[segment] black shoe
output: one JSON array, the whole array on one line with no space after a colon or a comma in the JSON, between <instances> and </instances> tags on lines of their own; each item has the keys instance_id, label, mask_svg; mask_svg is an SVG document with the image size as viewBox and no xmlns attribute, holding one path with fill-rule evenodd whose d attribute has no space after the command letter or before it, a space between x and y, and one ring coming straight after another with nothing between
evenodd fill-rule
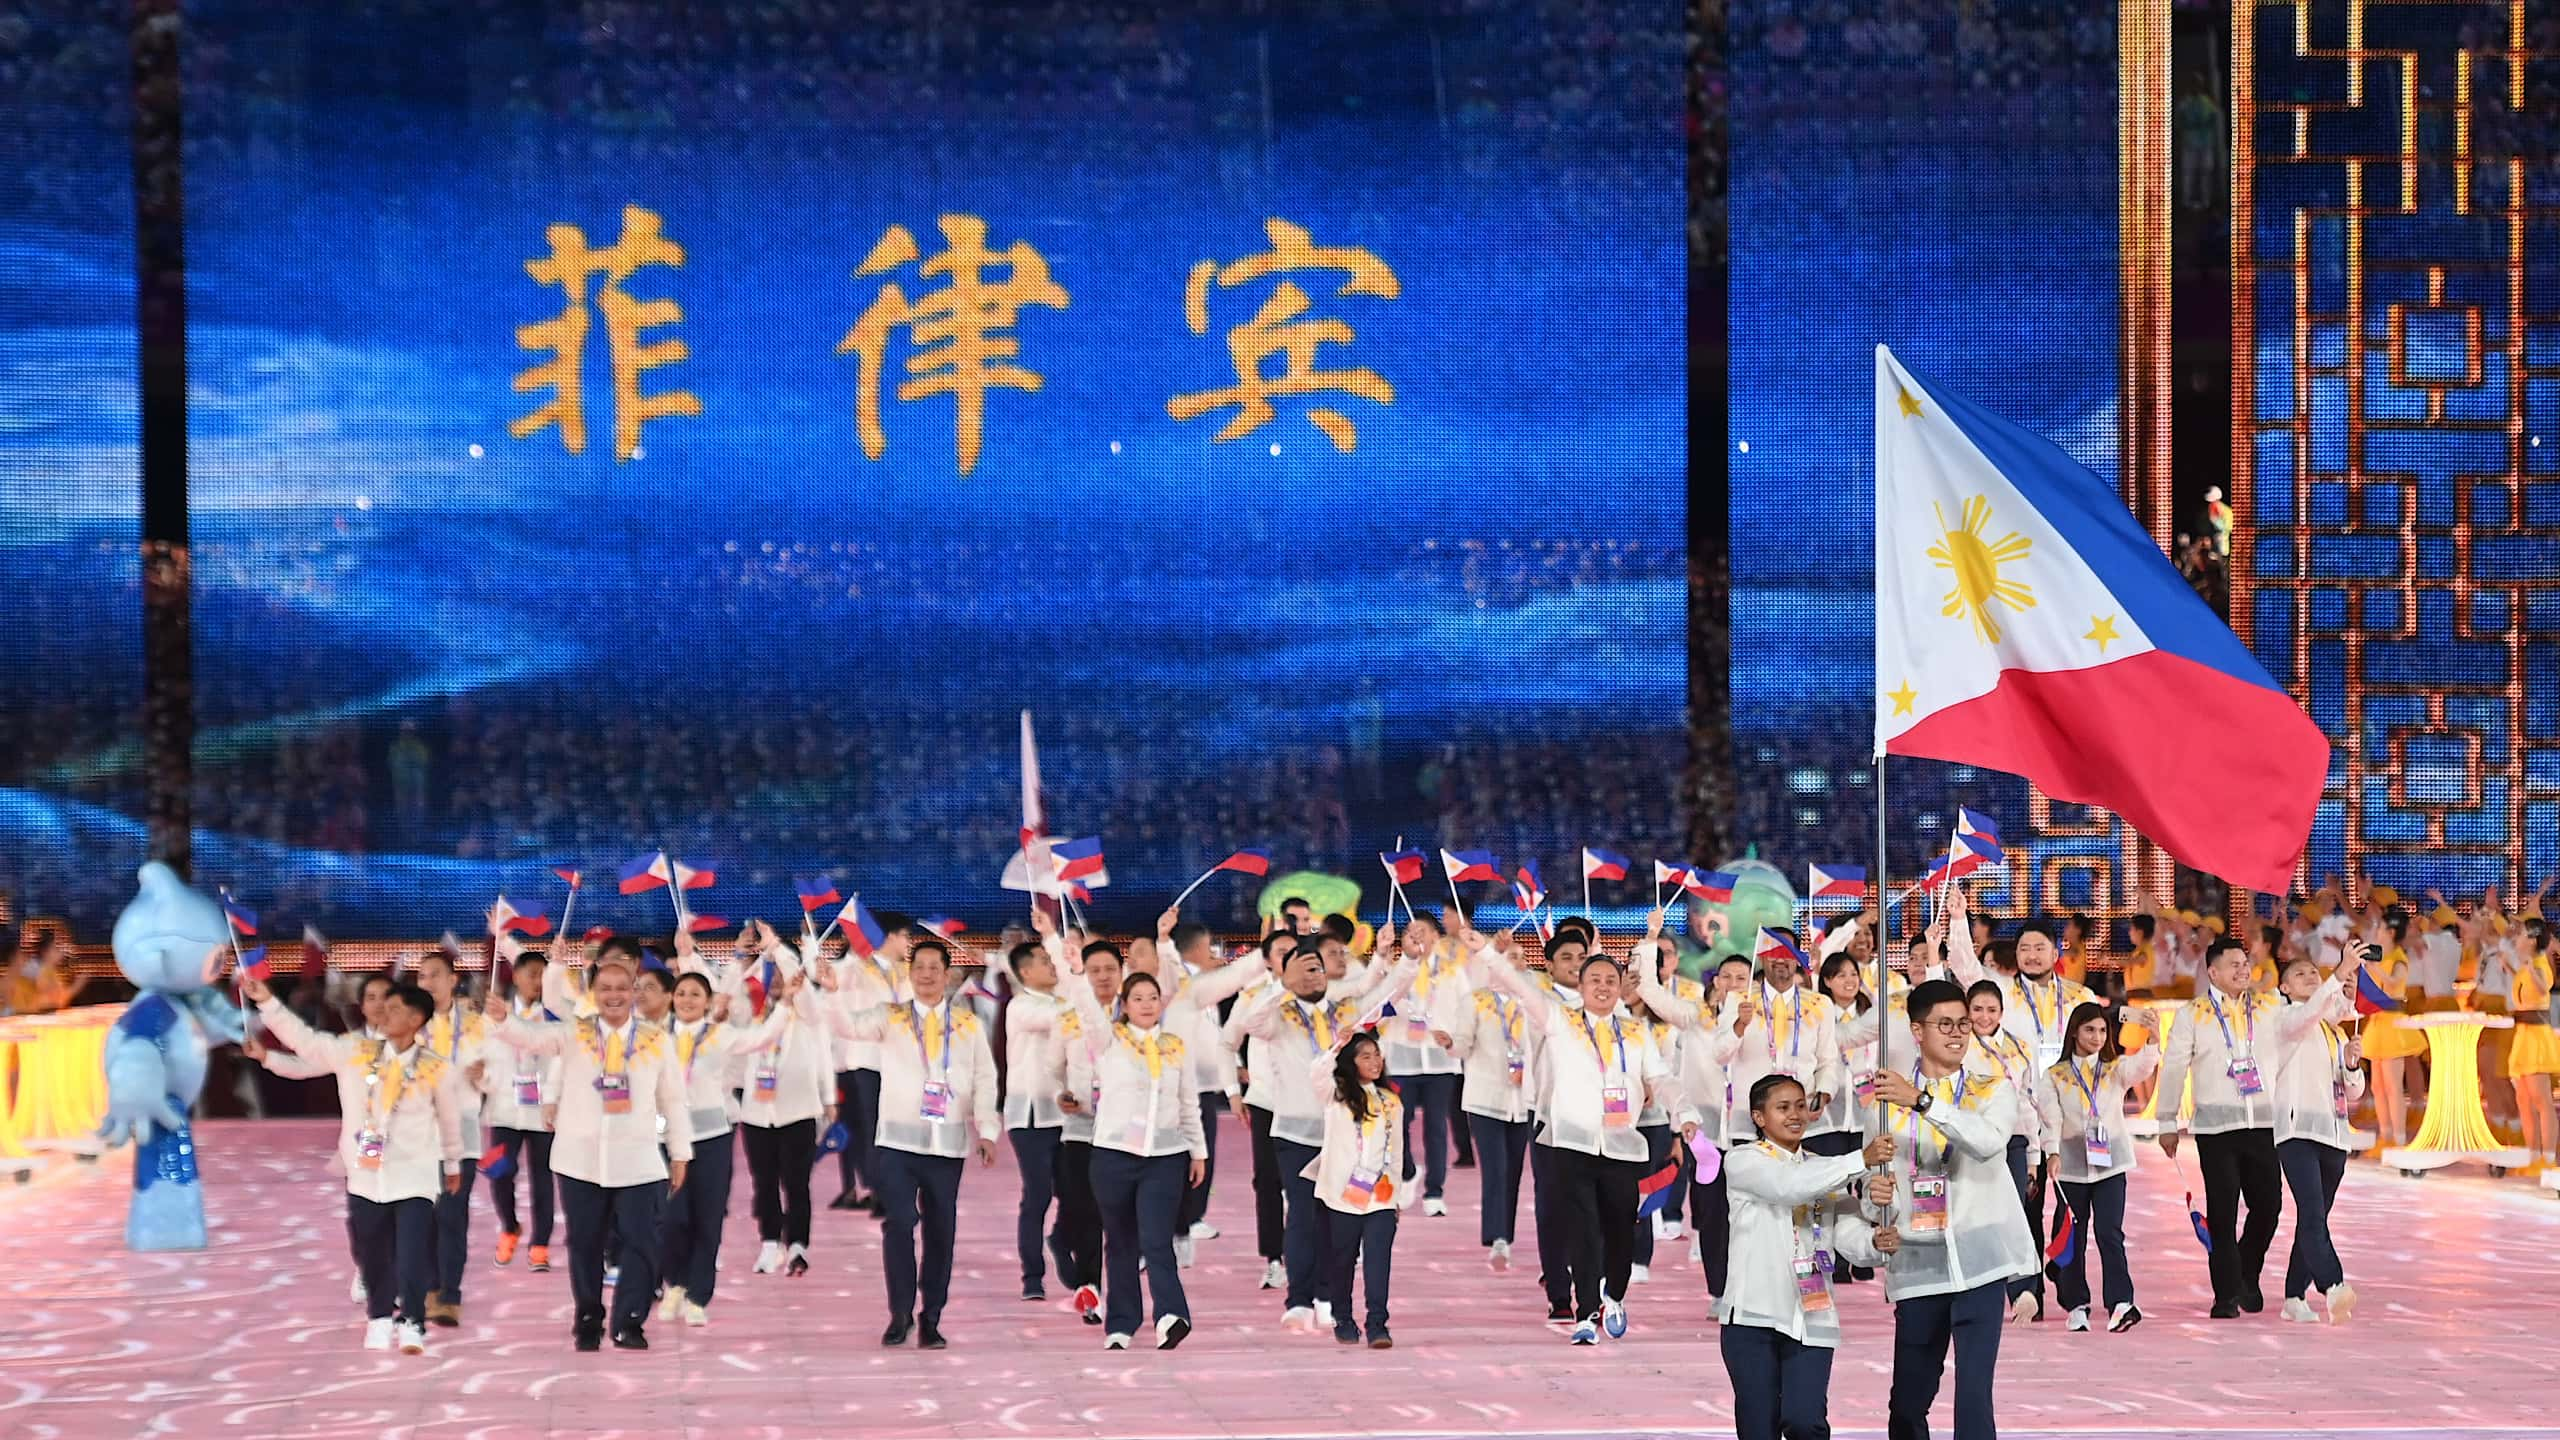
<instances>
[{"instance_id":1,"label":"black shoe","mask_svg":"<svg viewBox=\"0 0 2560 1440\"><path fill-rule=\"evenodd\" d=\"M601 1348L603 1337L601 1329L584 1327L579 1327L574 1333L574 1346L578 1352L597 1352Z\"/></svg>"},{"instance_id":2,"label":"black shoe","mask_svg":"<svg viewBox=\"0 0 2560 1440\"><path fill-rule=\"evenodd\" d=\"M806 1255L794 1253L791 1257L785 1269L786 1276L795 1278L806 1274L811 1269Z\"/></svg>"},{"instance_id":3,"label":"black shoe","mask_svg":"<svg viewBox=\"0 0 2560 1440\"><path fill-rule=\"evenodd\" d=\"M922 1322L919 1328L919 1348L929 1351L938 1351L947 1348L948 1342L934 1321L928 1320Z\"/></svg>"},{"instance_id":4,"label":"black shoe","mask_svg":"<svg viewBox=\"0 0 2560 1440\"><path fill-rule=\"evenodd\" d=\"M884 1213L884 1204L878 1195L874 1194L863 1198L855 1208L874 1218L881 1218Z\"/></svg>"},{"instance_id":5,"label":"black shoe","mask_svg":"<svg viewBox=\"0 0 2560 1440\"><path fill-rule=\"evenodd\" d=\"M833 1211L849 1211L861 1208L861 1198L848 1188L829 1202L828 1208Z\"/></svg>"},{"instance_id":6,"label":"black shoe","mask_svg":"<svg viewBox=\"0 0 2560 1440\"><path fill-rule=\"evenodd\" d=\"M1169 1323L1159 1327L1159 1338L1157 1346L1158 1350L1170 1350L1178 1347L1192 1331L1192 1324L1187 1318L1176 1316Z\"/></svg>"},{"instance_id":7,"label":"black shoe","mask_svg":"<svg viewBox=\"0 0 2560 1440\"><path fill-rule=\"evenodd\" d=\"M1099 1309L1085 1312L1081 1315L1081 1319L1084 1324L1091 1326L1100 1326L1105 1322Z\"/></svg>"},{"instance_id":8,"label":"black shoe","mask_svg":"<svg viewBox=\"0 0 2560 1440\"><path fill-rule=\"evenodd\" d=\"M2108 1329L2110 1333L2122 1333L2131 1329L2141 1323L2143 1316L2138 1307L2129 1305L2119 1316L2110 1322Z\"/></svg>"},{"instance_id":9,"label":"black shoe","mask_svg":"<svg viewBox=\"0 0 2560 1440\"><path fill-rule=\"evenodd\" d=\"M1375 1350L1393 1349L1393 1342L1389 1332L1382 1328L1370 1333L1368 1337L1368 1348Z\"/></svg>"},{"instance_id":10,"label":"black shoe","mask_svg":"<svg viewBox=\"0 0 2560 1440\"><path fill-rule=\"evenodd\" d=\"M883 1347L896 1347L905 1344L910 1332L911 1322L906 1318L902 1317L892 1321L882 1334L881 1343Z\"/></svg>"},{"instance_id":11,"label":"black shoe","mask_svg":"<svg viewBox=\"0 0 2560 1440\"><path fill-rule=\"evenodd\" d=\"M1335 1326L1334 1337L1338 1343L1345 1345L1357 1345L1361 1343L1361 1333L1355 1324L1346 1323Z\"/></svg>"},{"instance_id":12,"label":"black shoe","mask_svg":"<svg viewBox=\"0 0 2560 1440\"><path fill-rule=\"evenodd\" d=\"M1467 1157L1459 1157L1452 1162L1452 1169L1471 1170L1476 1168L1476 1164L1472 1156Z\"/></svg>"},{"instance_id":13,"label":"black shoe","mask_svg":"<svg viewBox=\"0 0 2560 1440\"><path fill-rule=\"evenodd\" d=\"M2216 1319L2224 1319L2237 1318L2241 1312L2240 1307L2233 1301L2217 1301L2209 1312L2210 1317Z\"/></svg>"},{"instance_id":14,"label":"black shoe","mask_svg":"<svg viewBox=\"0 0 2560 1440\"><path fill-rule=\"evenodd\" d=\"M2246 1288L2238 1299L2239 1308L2244 1312L2251 1314L2261 1313L2265 1307L2263 1294L2259 1286L2253 1284Z\"/></svg>"},{"instance_id":15,"label":"black shoe","mask_svg":"<svg viewBox=\"0 0 2560 1440\"><path fill-rule=\"evenodd\" d=\"M1570 1299L1551 1302L1547 1318L1550 1322L1571 1322L1579 1318Z\"/></svg>"},{"instance_id":16,"label":"black shoe","mask_svg":"<svg viewBox=\"0 0 2560 1440\"><path fill-rule=\"evenodd\" d=\"M641 1327L635 1325L615 1332L611 1337L613 1346L621 1350L646 1350L651 1348Z\"/></svg>"},{"instance_id":17,"label":"black shoe","mask_svg":"<svg viewBox=\"0 0 2560 1440\"><path fill-rule=\"evenodd\" d=\"M1023 1285L1020 1298L1027 1302L1039 1302L1046 1300L1044 1284L1038 1280L1026 1280Z\"/></svg>"}]
</instances>

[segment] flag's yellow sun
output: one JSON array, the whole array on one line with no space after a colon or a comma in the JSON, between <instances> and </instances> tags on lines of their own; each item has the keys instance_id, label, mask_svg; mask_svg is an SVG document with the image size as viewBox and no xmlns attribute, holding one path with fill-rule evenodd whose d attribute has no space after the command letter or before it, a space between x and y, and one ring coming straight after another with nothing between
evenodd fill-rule
<instances>
[{"instance_id":1,"label":"flag's yellow sun","mask_svg":"<svg viewBox=\"0 0 2560 1440\"><path fill-rule=\"evenodd\" d=\"M1926 552L1938 567L1953 572L1953 584L1943 600L1942 615L1967 619L1976 637L1986 644L1998 643L2002 633L1991 609L1996 602L2018 612L2034 608L2036 601L2029 585L2002 577L2002 566L2026 558L2033 542L2013 532L1994 542L1984 539L1992 512L1988 498L1977 495L1964 502L1959 526L1948 528L1942 507L1933 505L1941 532L1940 539Z\"/></svg>"}]
</instances>

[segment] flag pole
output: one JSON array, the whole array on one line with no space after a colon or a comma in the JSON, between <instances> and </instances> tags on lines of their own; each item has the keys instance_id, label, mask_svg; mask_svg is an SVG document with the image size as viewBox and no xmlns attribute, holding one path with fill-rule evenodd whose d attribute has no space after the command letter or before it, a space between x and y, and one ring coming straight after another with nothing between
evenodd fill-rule
<instances>
[{"instance_id":1,"label":"flag pole","mask_svg":"<svg viewBox=\"0 0 2560 1440\"><path fill-rule=\"evenodd\" d=\"M1876 1068L1879 1073L1887 1068L1888 1036L1890 1029L1889 942L1887 884L1889 874L1886 793L1887 757L1880 746L1875 758L1875 789L1877 800L1875 891L1879 910L1874 946L1876 959L1876 1004L1885 1010L1877 1026ZM1884 1101L1879 1097L1874 1104L1874 1134L1884 1134L1887 1129Z\"/></svg>"},{"instance_id":2,"label":"flag pole","mask_svg":"<svg viewBox=\"0 0 2560 1440\"><path fill-rule=\"evenodd\" d=\"M250 1011L240 984L242 960L240 948L237 943L238 935L237 926L231 913L232 895L226 887L219 887L218 892L224 904L224 929L235 962L234 977L235 1002L240 1016L244 1037L250 1033Z\"/></svg>"},{"instance_id":3,"label":"flag pole","mask_svg":"<svg viewBox=\"0 0 2560 1440\"><path fill-rule=\"evenodd\" d=\"M1214 866L1209 870L1198 877L1176 896L1168 908L1177 908L1203 884L1220 872L1223 867Z\"/></svg>"}]
</instances>

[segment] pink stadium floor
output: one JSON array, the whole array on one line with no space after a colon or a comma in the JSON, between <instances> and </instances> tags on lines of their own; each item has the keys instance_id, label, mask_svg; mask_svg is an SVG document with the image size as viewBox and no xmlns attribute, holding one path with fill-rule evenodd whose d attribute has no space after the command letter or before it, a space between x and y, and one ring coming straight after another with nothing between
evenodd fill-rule
<instances>
[{"instance_id":1,"label":"pink stadium floor","mask_svg":"<svg viewBox=\"0 0 2560 1440\"><path fill-rule=\"evenodd\" d=\"M466 1323L421 1359L363 1352L344 1245L342 1190L322 1169L331 1131L314 1121L209 1124L200 1135L216 1238L205 1254L132 1256L120 1244L130 1161L53 1165L31 1185L0 1190L0 1436L144 1435L466 1437L669 1435L712 1437L1258 1437L1731 1434L1729 1400L1702 1285L1681 1241L1665 1244L1627 1340L1578 1351L1546 1328L1529 1252L1507 1277L1488 1273L1474 1243L1474 1171L1454 1174L1448 1219L1409 1215L1398 1256L1394 1351L1353 1350L1280 1331L1276 1297L1259 1293L1243 1164L1222 1178L1211 1219L1225 1229L1187 1276L1200 1329L1180 1352L1111 1354L1061 1306L1016 1300L1011 1160L966 1179L948 1352L879 1349L884 1313L875 1227L858 1217L820 1211L813 1273L800 1281L748 1274L755 1244L741 1176L712 1326L652 1325L652 1352L579 1356L569 1349L566 1262L547 1275L491 1268L486 1197L476 1202ZM2127 1336L2066 1333L2059 1318L2011 1330L2004 1344L1999 1418L2006 1433L2085 1436L2559 1433L2545 1404L2560 1378L2560 1200L2519 1180L2440 1177L2417 1183L2355 1167L2340 1203L2341 1249L2365 1299L2352 1327L2285 1325L2271 1312L2227 1323L2206 1320L2203 1267L2172 1171L2151 1151L2134 1183L2134 1270L2149 1323ZM1831 1413L1842 1433L1881 1433L1890 1320L1875 1290L1850 1293ZM2277 1292L2289 1220L2265 1280ZM1221 1158L1244 1161L1231 1124Z\"/></svg>"}]
</instances>

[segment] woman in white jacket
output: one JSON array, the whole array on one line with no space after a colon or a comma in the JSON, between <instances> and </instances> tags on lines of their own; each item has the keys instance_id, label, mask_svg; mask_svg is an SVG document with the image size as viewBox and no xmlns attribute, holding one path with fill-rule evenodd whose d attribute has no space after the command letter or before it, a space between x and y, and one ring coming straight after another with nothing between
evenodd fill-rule
<instances>
[{"instance_id":1,"label":"woman in white jacket","mask_svg":"<svg viewBox=\"0 0 2560 1440\"><path fill-rule=\"evenodd\" d=\"M737 1062L765 1053L783 1036L786 1024L815 1028L815 1008L798 998L806 976L792 976L760 1022L739 1028L710 1019L714 998L711 977L690 971L673 982L669 1037L684 1078L687 1109L682 1121L669 1116L669 1124L688 1124L693 1145L693 1169L687 1187L669 1196L661 1211L658 1235L663 1292L657 1316L662 1321L681 1315L687 1326L704 1326L716 1283L716 1263L732 1186L734 1160L732 1082Z\"/></svg>"},{"instance_id":2,"label":"woman in white jacket","mask_svg":"<svg viewBox=\"0 0 2560 1440\"><path fill-rule=\"evenodd\" d=\"M1335 1339L1346 1346L1365 1342L1373 1350L1393 1347L1388 1325L1393 1246L1400 1214L1414 1197L1404 1184L1406 1149L1404 1107L1397 1093L1380 1087L1387 1063L1372 1031L1360 1031L1336 1051L1314 1056L1310 1063L1312 1082L1332 1096L1326 1110L1324 1142L1305 1172L1326 1212L1325 1289L1336 1306ZM1363 1319L1355 1324L1350 1304L1355 1268L1365 1276Z\"/></svg>"},{"instance_id":3,"label":"woman in white jacket","mask_svg":"<svg viewBox=\"0 0 2560 1440\"><path fill-rule=\"evenodd\" d=\"M2077 1237L2066 1260L2055 1261L2058 1300L2069 1313L2068 1329L2081 1332L2090 1328L2085 1253L2094 1241L2101 1257L2104 1302L2110 1314L2109 1332L2118 1334L2141 1323L2125 1247L2124 1220L2129 1175L2135 1167L2136 1147L2124 1124L2127 1093L2155 1073L2159 1059L2158 1036L2141 1050L2124 1056L2104 1006L2086 1001L2073 1008L2064 1032L2066 1051L2033 1096L2042 1118L2041 1127ZM2148 1011L2134 1006L2123 1011L2128 1021L2149 1029L2155 1025Z\"/></svg>"},{"instance_id":4,"label":"woman in white jacket","mask_svg":"<svg viewBox=\"0 0 2560 1440\"><path fill-rule=\"evenodd\" d=\"M1142 1260L1156 1311L1157 1349L1173 1350L1193 1327L1173 1242L1183 1196L1205 1166L1206 1146L1189 1056L1181 1039L1162 1024L1165 1006L1161 985L1151 973L1129 974L1119 990L1119 1017L1108 1014L1080 973L1059 982L1078 1015L1083 1064L1070 1057L1070 1075L1091 1074L1094 1102L1091 1184L1104 1229L1106 1349L1126 1350L1145 1313L1139 1290Z\"/></svg>"},{"instance_id":5,"label":"woman in white jacket","mask_svg":"<svg viewBox=\"0 0 2560 1440\"><path fill-rule=\"evenodd\" d=\"M1727 1290L1715 1306L1725 1367L1734 1389L1737 1440L1828 1436L1827 1401L1832 1358L1841 1334L1830 1285L1837 1258L1874 1267L1900 1248L1899 1235L1889 1226L1878 1229L1860 1214L1852 1189L1869 1167L1889 1164L1897 1148L1890 1134L1866 1142L1861 1153L1825 1157L1808 1152L1802 1142L1816 1113L1800 1081L1772 1073L1754 1083L1747 1105L1759 1139L1733 1149L1726 1163L1733 1259Z\"/></svg>"},{"instance_id":6,"label":"woman in white jacket","mask_svg":"<svg viewBox=\"0 0 2560 1440\"><path fill-rule=\"evenodd\" d=\"M2287 1266L2282 1314L2287 1321L2317 1323L2308 1297L2315 1289L2324 1295L2331 1324L2349 1320L2357 1300L2333 1243L2328 1220L2348 1159L2370 1139L2355 1130L2350 1118L2366 1087L2358 1039L2341 1028L2354 1007L2346 992L2360 963L2374 955L2375 947L2351 941L2346 985L2325 981L2310 956L2295 956L2281 970L2280 990L2286 1001L2278 1031L2291 1037L2276 1057L2272 1088L2276 1099L2275 1127L2277 1158L2293 1201L2295 1231Z\"/></svg>"},{"instance_id":7,"label":"woman in white jacket","mask_svg":"<svg viewBox=\"0 0 2560 1440\"><path fill-rule=\"evenodd\" d=\"M1431 1022L1451 1039L1448 1048L1462 1066L1461 1109L1474 1137L1480 1184L1480 1244L1485 1247L1488 1266L1498 1273L1509 1270L1530 1129L1529 1063L1531 1044L1528 1005L1499 991L1445 983L1432 996Z\"/></svg>"}]
</instances>

